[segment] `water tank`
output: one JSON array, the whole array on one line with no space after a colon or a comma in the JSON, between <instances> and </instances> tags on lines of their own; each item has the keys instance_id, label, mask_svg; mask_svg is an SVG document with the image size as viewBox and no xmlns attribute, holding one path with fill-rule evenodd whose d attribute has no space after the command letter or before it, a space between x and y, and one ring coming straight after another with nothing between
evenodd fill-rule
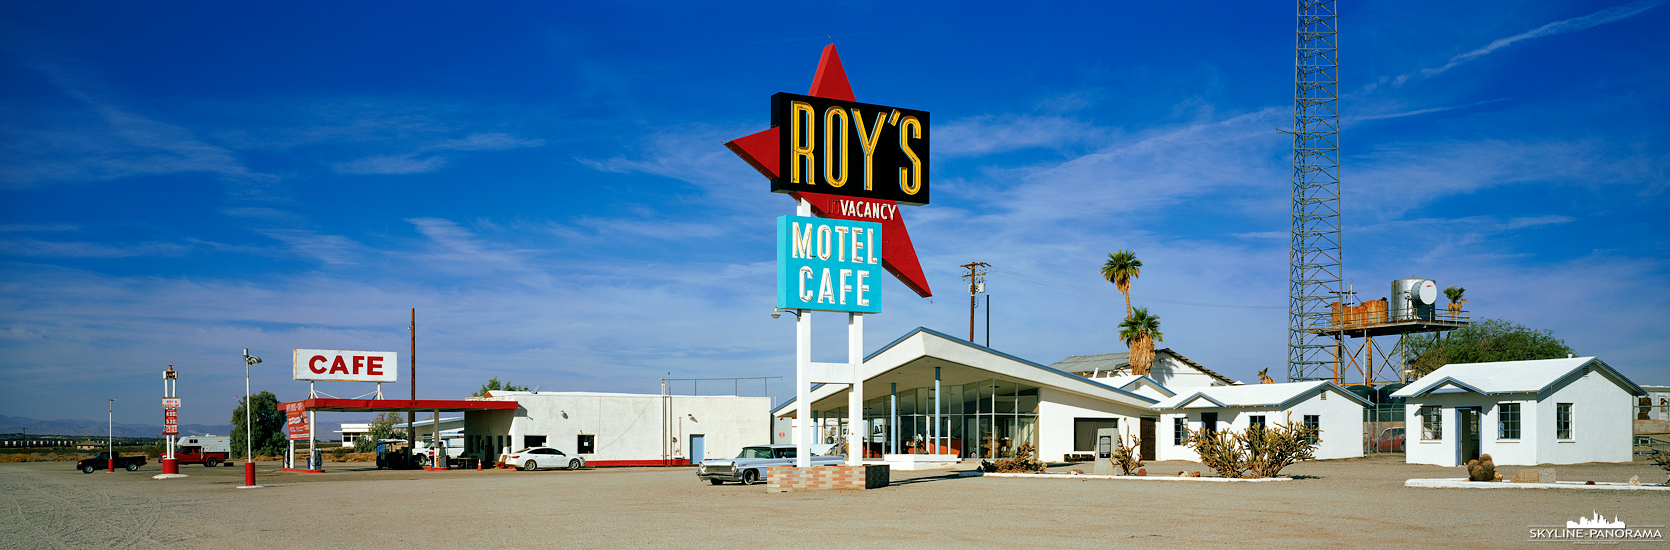
<instances>
[{"instance_id":1,"label":"water tank","mask_svg":"<svg viewBox=\"0 0 1670 550\"><path fill-rule=\"evenodd\" d=\"M1347 391L1357 395L1367 401L1374 402L1375 389L1367 386L1359 385L1346 386Z\"/></svg>"},{"instance_id":2,"label":"water tank","mask_svg":"<svg viewBox=\"0 0 1670 550\"><path fill-rule=\"evenodd\" d=\"M1439 294L1436 283L1429 279L1412 277L1393 281L1389 298L1389 316L1391 321L1431 320L1436 318L1436 306Z\"/></svg>"}]
</instances>

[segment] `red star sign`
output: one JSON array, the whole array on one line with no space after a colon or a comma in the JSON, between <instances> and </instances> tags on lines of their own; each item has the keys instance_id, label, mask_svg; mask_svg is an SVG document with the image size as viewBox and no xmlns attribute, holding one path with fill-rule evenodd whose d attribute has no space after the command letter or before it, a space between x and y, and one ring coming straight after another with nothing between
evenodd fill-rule
<instances>
[{"instance_id":1,"label":"red star sign","mask_svg":"<svg viewBox=\"0 0 1670 550\"><path fill-rule=\"evenodd\" d=\"M815 215L826 218L878 222L883 226L883 267L921 297L931 297L932 293L921 267L898 205L895 201L860 198L814 193L799 192L790 194L808 202ZM728 148L769 179L778 178L780 137L778 126L724 143ZM808 95L822 98L856 102L855 98L834 45L830 44L824 49Z\"/></svg>"}]
</instances>

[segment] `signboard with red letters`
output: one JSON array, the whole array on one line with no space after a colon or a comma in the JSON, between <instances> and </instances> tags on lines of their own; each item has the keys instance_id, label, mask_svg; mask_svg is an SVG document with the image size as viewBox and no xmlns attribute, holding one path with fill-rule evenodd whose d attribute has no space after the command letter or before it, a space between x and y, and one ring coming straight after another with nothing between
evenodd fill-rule
<instances>
[{"instance_id":1,"label":"signboard with red letters","mask_svg":"<svg viewBox=\"0 0 1670 550\"><path fill-rule=\"evenodd\" d=\"M293 380L306 380L380 382L398 382L399 363L398 352L333 350L295 349L293 353Z\"/></svg>"},{"instance_id":2,"label":"signboard with red letters","mask_svg":"<svg viewBox=\"0 0 1670 550\"><path fill-rule=\"evenodd\" d=\"M311 433L306 412L302 403L285 403L286 413L286 431L289 440L311 440Z\"/></svg>"},{"instance_id":3,"label":"signboard with red letters","mask_svg":"<svg viewBox=\"0 0 1670 550\"><path fill-rule=\"evenodd\" d=\"M178 430L177 409L171 408L167 408L165 411L164 435L178 435Z\"/></svg>"}]
</instances>

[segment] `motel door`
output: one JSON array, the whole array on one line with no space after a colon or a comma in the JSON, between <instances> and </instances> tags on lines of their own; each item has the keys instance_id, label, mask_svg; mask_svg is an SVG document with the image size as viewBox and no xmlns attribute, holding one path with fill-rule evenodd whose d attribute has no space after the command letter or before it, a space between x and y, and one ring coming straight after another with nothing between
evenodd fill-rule
<instances>
[{"instance_id":1,"label":"motel door","mask_svg":"<svg viewBox=\"0 0 1670 550\"><path fill-rule=\"evenodd\" d=\"M1150 417L1142 417L1140 420L1140 459L1147 461L1151 461L1156 460L1156 435L1157 419Z\"/></svg>"},{"instance_id":2,"label":"motel door","mask_svg":"<svg viewBox=\"0 0 1670 550\"><path fill-rule=\"evenodd\" d=\"M1458 440L1460 447L1459 463L1464 464L1469 461L1480 457L1479 422L1481 410L1476 407L1456 408L1458 421Z\"/></svg>"}]
</instances>

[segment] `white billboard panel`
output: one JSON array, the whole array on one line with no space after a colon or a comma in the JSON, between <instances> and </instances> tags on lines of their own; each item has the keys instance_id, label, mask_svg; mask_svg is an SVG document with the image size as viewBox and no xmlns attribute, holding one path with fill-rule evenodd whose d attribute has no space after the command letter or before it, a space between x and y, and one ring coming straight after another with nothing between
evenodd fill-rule
<instances>
[{"instance_id":1,"label":"white billboard panel","mask_svg":"<svg viewBox=\"0 0 1670 550\"><path fill-rule=\"evenodd\" d=\"M399 367L398 352L337 350L295 349L293 356L293 380L357 381L368 382L397 382Z\"/></svg>"}]
</instances>

